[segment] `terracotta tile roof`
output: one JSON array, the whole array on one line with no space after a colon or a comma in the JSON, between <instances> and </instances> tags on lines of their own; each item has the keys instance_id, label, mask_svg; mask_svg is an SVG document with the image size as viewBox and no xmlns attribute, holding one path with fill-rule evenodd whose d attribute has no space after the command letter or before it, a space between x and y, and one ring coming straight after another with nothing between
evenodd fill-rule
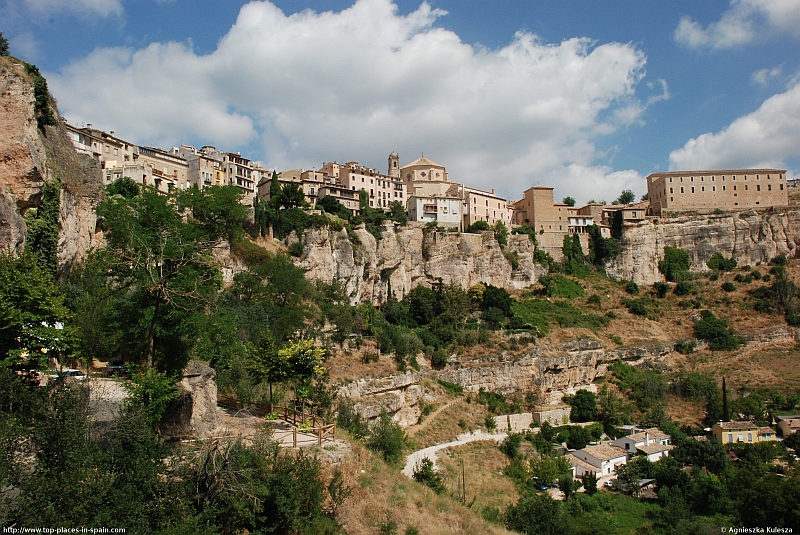
<instances>
[{"instance_id":1,"label":"terracotta tile roof","mask_svg":"<svg viewBox=\"0 0 800 535\"><path fill-rule=\"evenodd\" d=\"M565 455L565 457L570 466L581 466L584 470L594 472L598 471L597 467L596 467L577 457L572 454Z\"/></svg>"},{"instance_id":2,"label":"terracotta tile roof","mask_svg":"<svg viewBox=\"0 0 800 535\"><path fill-rule=\"evenodd\" d=\"M754 422L738 421L733 421L729 422L721 422L717 424L721 429L726 430L740 430L757 429L758 427Z\"/></svg>"},{"instance_id":3,"label":"terracotta tile roof","mask_svg":"<svg viewBox=\"0 0 800 535\"><path fill-rule=\"evenodd\" d=\"M759 427L758 429L759 435L769 434L773 434L774 435L776 433L772 428L768 427Z\"/></svg>"},{"instance_id":4,"label":"terracotta tile roof","mask_svg":"<svg viewBox=\"0 0 800 535\"><path fill-rule=\"evenodd\" d=\"M605 460L609 460L614 458L627 456L627 453L621 448L611 445L603 444L599 445L588 446L581 450L602 461Z\"/></svg>"},{"instance_id":5,"label":"terracotta tile roof","mask_svg":"<svg viewBox=\"0 0 800 535\"><path fill-rule=\"evenodd\" d=\"M781 416L777 417L777 420L785 422L789 425L790 428L795 429L800 428L800 416L796 415L792 415L790 416Z\"/></svg>"},{"instance_id":6,"label":"terracotta tile roof","mask_svg":"<svg viewBox=\"0 0 800 535\"><path fill-rule=\"evenodd\" d=\"M670 451L675 447L672 445L663 445L659 443L652 443L646 446L642 445L637 447L637 451L638 450L648 455L665 451Z\"/></svg>"}]
</instances>

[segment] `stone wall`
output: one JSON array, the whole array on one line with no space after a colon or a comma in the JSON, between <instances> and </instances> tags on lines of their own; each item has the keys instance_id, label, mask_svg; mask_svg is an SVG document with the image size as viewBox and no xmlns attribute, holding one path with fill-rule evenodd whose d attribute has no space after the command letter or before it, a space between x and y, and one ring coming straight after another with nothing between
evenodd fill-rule
<instances>
[{"instance_id":1,"label":"stone wall","mask_svg":"<svg viewBox=\"0 0 800 535\"><path fill-rule=\"evenodd\" d=\"M530 425L533 420L531 413L522 413L516 414L499 415L494 417L496 425L495 432L506 432L519 433L530 429Z\"/></svg>"},{"instance_id":2,"label":"stone wall","mask_svg":"<svg viewBox=\"0 0 800 535\"><path fill-rule=\"evenodd\" d=\"M689 253L692 271L705 271L709 269L706 264L713 254L719 253L728 258L735 258L740 265L754 265L759 262L766 262L777 255L784 254L791 258L796 257L800 240L800 211L794 210L775 211L767 210L758 212L750 210L744 212L651 219L640 223L625 225L621 241L623 247L621 254L606 265L606 272L610 278L632 280L638 284L648 285L665 279L658 269L658 262L663 258L664 246L680 247Z\"/></svg>"},{"instance_id":3,"label":"stone wall","mask_svg":"<svg viewBox=\"0 0 800 535\"><path fill-rule=\"evenodd\" d=\"M439 280L446 284L454 283L466 289L477 283L486 283L511 290L528 287L547 272L546 267L533 263L534 245L526 235L510 235L506 251L516 252L518 268L514 269L490 231L477 234L438 232L418 223L401 226L388 222L382 226L382 238L380 242L361 225L353 230L356 240L352 240L345 230L335 231L326 228L306 230L303 236L304 251L297 264L305 270L307 279L327 281L337 280L343 284L353 305L365 302L380 304L386 301L391 291L399 300L417 285L431 286Z\"/></svg>"}]
</instances>

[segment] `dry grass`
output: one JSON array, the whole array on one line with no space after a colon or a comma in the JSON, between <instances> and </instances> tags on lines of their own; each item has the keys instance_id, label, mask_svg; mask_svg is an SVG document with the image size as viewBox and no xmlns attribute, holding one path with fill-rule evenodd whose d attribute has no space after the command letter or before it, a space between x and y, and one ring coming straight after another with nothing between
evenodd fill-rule
<instances>
[{"instance_id":1,"label":"dry grass","mask_svg":"<svg viewBox=\"0 0 800 535\"><path fill-rule=\"evenodd\" d=\"M374 341L365 341L359 350L335 350L324 363L330 374L331 381L335 383L345 383L362 378L374 378L390 376L397 372L397 363L391 355L380 355L375 362L366 363L364 359L365 354L375 355L378 351Z\"/></svg>"},{"instance_id":2,"label":"dry grass","mask_svg":"<svg viewBox=\"0 0 800 535\"><path fill-rule=\"evenodd\" d=\"M484 427L484 421L487 411L485 407L474 400L475 394L466 394L473 399L472 403L468 403L464 400L457 401L430 420L425 428L415 433L413 440L415 444L415 449L420 449L426 447L451 441L458 435L462 433ZM463 422L463 426L458 425Z\"/></svg>"},{"instance_id":3,"label":"dry grass","mask_svg":"<svg viewBox=\"0 0 800 535\"><path fill-rule=\"evenodd\" d=\"M681 425L687 425L697 427L702 427L703 419L705 415L705 408L703 403L677 397L672 395L667 395L664 405L667 415Z\"/></svg>"},{"instance_id":4,"label":"dry grass","mask_svg":"<svg viewBox=\"0 0 800 535\"><path fill-rule=\"evenodd\" d=\"M341 467L345 477L345 481L354 491L339 509L337 519L349 535L373 535L378 532L380 524L389 520L396 524L401 535L408 526L416 527L422 535L511 535L506 529L484 522L475 508L471 509L462 505L448 495L436 495L432 490L403 476L397 469L388 466L356 442L353 447L354 452L352 458L342 463Z\"/></svg>"},{"instance_id":5,"label":"dry grass","mask_svg":"<svg viewBox=\"0 0 800 535\"><path fill-rule=\"evenodd\" d=\"M466 493L466 502L474 511L479 512L486 507L494 507L502 509L517 502L519 495L511 480L503 475L502 471L508 464L508 460L494 442L472 442L458 447L448 448L439 454L439 464L445 477L445 482L450 494L460 499L463 492L460 485L463 464Z\"/></svg>"},{"instance_id":6,"label":"dry grass","mask_svg":"<svg viewBox=\"0 0 800 535\"><path fill-rule=\"evenodd\" d=\"M710 352L699 352L689 356L689 368L714 377L721 381L722 377L726 377L729 383L756 388L796 389L800 381L800 368L797 364L798 348L795 342L785 341L763 345L759 347L747 346L737 352L721 355Z\"/></svg>"}]
</instances>

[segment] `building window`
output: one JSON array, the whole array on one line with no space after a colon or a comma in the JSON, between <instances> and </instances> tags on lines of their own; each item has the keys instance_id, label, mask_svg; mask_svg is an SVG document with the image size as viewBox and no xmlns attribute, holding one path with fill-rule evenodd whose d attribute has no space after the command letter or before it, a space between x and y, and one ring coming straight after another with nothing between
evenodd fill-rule
<instances>
[{"instance_id":1,"label":"building window","mask_svg":"<svg viewBox=\"0 0 800 535\"><path fill-rule=\"evenodd\" d=\"M727 186L723 185L723 191L726 191L726 187Z\"/></svg>"},{"instance_id":2,"label":"building window","mask_svg":"<svg viewBox=\"0 0 800 535\"><path fill-rule=\"evenodd\" d=\"M772 187L771 184L768 184L768 191L772 191Z\"/></svg>"},{"instance_id":3,"label":"building window","mask_svg":"<svg viewBox=\"0 0 800 535\"><path fill-rule=\"evenodd\" d=\"M681 191L679 192L684 193L684 187L681 187Z\"/></svg>"},{"instance_id":4,"label":"building window","mask_svg":"<svg viewBox=\"0 0 800 535\"><path fill-rule=\"evenodd\" d=\"M670 192L671 194L674 193L673 189L674 188L670 187Z\"/></svg>"},{"instance_id":5,"label":"building window","mask_svg":"<svg viewBox=\"0 0 800 535\"><path fill-rule=\"evenodd\" d=\"M757 191L761 191L761 189L760 185L757 185Z\"/></svg>"}]
</instances>

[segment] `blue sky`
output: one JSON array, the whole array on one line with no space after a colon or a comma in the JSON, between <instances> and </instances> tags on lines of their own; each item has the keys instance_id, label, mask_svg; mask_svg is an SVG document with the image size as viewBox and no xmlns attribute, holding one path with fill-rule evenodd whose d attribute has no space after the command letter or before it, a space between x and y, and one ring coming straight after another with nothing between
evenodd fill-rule
<instances>
[{"instance_id":1,"label":"blue sky","mask_svg":"<svg viewBox=\"0 0 800 535\"><path fill-rule=\"evenodd\" d=\"M7 0L0 7L0 29L10 41L12 54L37 64L47 77L62 113L72 124L91 124L134 142L168 148L183 143L239 151L269 168L318 167L325 161L355 161L384 170L389 152L399 151L402 164L424 155L446 166L452 179L518 199L527 186L554 185L556 196L613 200L623 188L644 194L646 174L671 169L711 169L765 166L787 168L791 178L800 170L800 0L609 1L435 0L424 3L402 0L277 0L266 2L155 0Z\"/></svg>"}]
</instances>

